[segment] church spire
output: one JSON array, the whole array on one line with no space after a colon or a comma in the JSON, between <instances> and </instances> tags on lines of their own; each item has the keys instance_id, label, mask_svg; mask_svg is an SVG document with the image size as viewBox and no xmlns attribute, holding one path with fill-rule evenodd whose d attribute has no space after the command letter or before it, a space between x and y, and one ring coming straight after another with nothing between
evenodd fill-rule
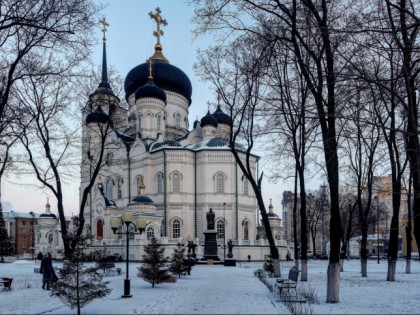
<instances>
[{"instance_id":1,"label":"church spire","mask_svg":"<svg viewBox=\"0 0 420 315\"><path fill-rule=\"evenodd\" d=\"M157 37L157 42L155 45L155 51L152 57L151 58L155 60L169 61L163 56L162 52L162 46L160 42L160 37L164 34L162 30L161 29L161 25L165 26L168 24L165 18L164 20L161 15L161 11L159 7L157 7L155 13L151 12L149 14L150 17L155 20L156 24L156 31L154 31L153 35Z\"/></svg>"},{"instance_id":2,"label":"church spire","mask_svg":"<svg viewBox=\"0 0 420 315\"><path fill-rule=\"evenodd\" d=\"M109 25L106 20L104 16L99 22L102 24L103 40L103 48L102 67L102 73L100 86L109 87L107 69L106 50L106 34L107 28L105 27L109 26Z\"/></svg>"}]
</instances>

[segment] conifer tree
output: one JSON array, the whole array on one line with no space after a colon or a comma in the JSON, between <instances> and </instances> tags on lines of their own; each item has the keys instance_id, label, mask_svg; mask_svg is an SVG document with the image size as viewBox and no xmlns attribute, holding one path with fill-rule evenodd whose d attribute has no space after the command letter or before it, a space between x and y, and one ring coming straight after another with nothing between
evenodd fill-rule
<instances>
[{"instance_id":1,"label":"conifer tree","mask_svg":"<svg viewBox=\"0 0 420 315\"><path fill-rule=\"evenodd\" d=\"M143 265L139 268L138 276L142 278L146 281L152 284L152 287L154 287L156 282L158 284L165 280L168 276L167 275L167 268L165 267L167 260L164 256L164 250L158 242L156 238L153 237L149 245L145 246L145 253L143 256Z\"/></svg>"},{"instance_id":2,"label":"conifer tree","mask_svg":"<svg viewBox=\"0 0 420 315\"><path fill-rule=\"evenodd\" d=\"M11 254L13 247L10 241L3 216L1 201L0 203L0 262L4 262L3 256Z\"/></svg>"},{"instance_id":3,"label":"conifer tree","mask_svg":"<svg viewBox=\"0 0 420 315\"><path fill-rule=\"evenodd\" d=\"M62 302L72 308L77 307L77 314L80 315L80 309L92 301L98 298L102 298L109 294L112 290L108 288L109 281L103 282L102 279L103 275L97 272L101 267L94 265L87 266L85 262L89 255L84 252L88 244L88 240L92 239L92 235L82 235L80 236L70 235L66 237L74 238L78 237L77 244L71 256L66 256L63 264L63 268L59 270L59 281L53 284L51 288L51 296L56 296L62 300Z\"/></svg>"},{"instance_id":4,"label":"conifer tree","mask_svg":"<svg viewBox=\"0 0 420 315\"><path fill-rule=\"evenodd\" d=\"M177 248L174 249L171 260L171 264L169 269L172 273L177 274L180 279L182 273L185 269L184 263L185 257L185 251L186 249L180 244L178 244Z\"/></svg>"}]
</instances>

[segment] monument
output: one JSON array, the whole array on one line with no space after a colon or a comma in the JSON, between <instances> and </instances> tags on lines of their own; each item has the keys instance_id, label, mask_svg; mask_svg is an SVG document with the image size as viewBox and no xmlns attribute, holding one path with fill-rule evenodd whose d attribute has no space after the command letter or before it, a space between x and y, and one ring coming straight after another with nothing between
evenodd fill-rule
<instances>
[{"instance_id":1,"label":"monument","mask_svg":"<svg viewBox=\"0 0 420 315\"><path fill-rule=\"evenodd\" d=\"M227 253L228 258L224 260L224 266L236 266L236 259L233 259L233 254L232 252L234 245L231 239L230 241L229 239L228 244L228 255Z\"/></svg>"},{"instance_id":2,"label":"monument","mask_svg":"<svg viewBox=\"0 0 420 315\"><path fill-rule=\"evenodd\" d=\"M217 241L216 237L217 233L215 229L215 215L211 207L210 210L206 213L207 225L207 229L202 233L205 235L204 254L202 258L201 257L201 261L206 261L209 263L215 261L220 261L220 260L217 254Z\"/></svg>"}]
</instances>

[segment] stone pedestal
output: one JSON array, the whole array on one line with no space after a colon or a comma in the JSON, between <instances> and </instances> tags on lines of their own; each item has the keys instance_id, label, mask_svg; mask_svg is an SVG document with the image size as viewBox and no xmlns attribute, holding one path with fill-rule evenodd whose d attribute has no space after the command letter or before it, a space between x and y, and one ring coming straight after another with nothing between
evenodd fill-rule
<instances>
[{"instance_id":1,"label":"stone pedestal","mask_svg":"<svg viewBox=\"0 0 420 315\"><path fill-rule=\"evenodd\" d=\"M203 261L210 259L214 261L220 261L220 260L217 254L217 243L216 236L217 232L214 230L206 230L203 234L205 235L204 254L202 258L200 259Z\"/></svg>"},{"instance_id":2,"label":"stone pedestal","mask_svg":"<svg viewBox=\"0 0 420 315\"><path fill-rule=\"evenodd\" d=\"M225 259L224 262L224 266L234 266L235 268L236 264L236 259Z\"/></svg>"}]
</instances>

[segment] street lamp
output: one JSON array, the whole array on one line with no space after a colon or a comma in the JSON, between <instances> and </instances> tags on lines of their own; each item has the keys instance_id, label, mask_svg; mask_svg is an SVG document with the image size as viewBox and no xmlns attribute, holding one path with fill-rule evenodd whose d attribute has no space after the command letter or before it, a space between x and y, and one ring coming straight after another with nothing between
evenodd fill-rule
<instances>
[{"instance_id":1,"label":"street lamp","mask_svg":"<svg viewBox=\"0 0 420 315\"><path fill-rule=\"evenodd\" d=\"M379 198L380 197L376 196L375 197L377 204L377 235L377 261L378 265L380 263L379 246Z\"/></svg>"},{"instance_id":2,"label":"street lamp","mask_svg":"<svg viewBox=\"0 0 420 315\"><path fill-rule=\"evenodd\" d=\"M146 224L146 219L137 218L135 224L132 220L132 212L124 212L122 217L115 217L111 218L110 224L114 234L120 235L121 234L126 234L126 278L124 281L124 295L121 296L124 298L128 298L133 296L130 293L129 265L129 235L140 234L144 231ZM119 227L123 222L126 226L126 232L118 232ZM129 230L130 225L135 229L132 231Z\"/></svg>"}]
</instances>

